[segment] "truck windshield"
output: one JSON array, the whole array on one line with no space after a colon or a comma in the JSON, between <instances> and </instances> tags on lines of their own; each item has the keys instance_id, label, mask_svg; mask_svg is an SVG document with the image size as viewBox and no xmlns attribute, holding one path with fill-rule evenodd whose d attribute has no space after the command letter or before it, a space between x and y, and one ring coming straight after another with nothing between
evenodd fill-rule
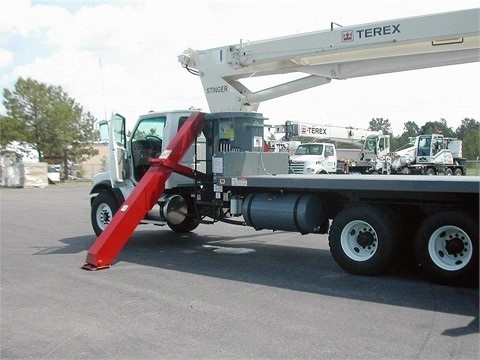
<instances>
[{"instance_id":1,"label":"truck windshield","mask_svg":"<svg viewBox=\"0 0 480 360\"><path fill-rule=\"evenodd\" d=\"M419 137L417 153L418 156L429 156L431 151L431 137L432 136L429 135L425 136L421 136Z\"/></svg>"},{"instance_id":2,"label":"truck windshield","mask_svg":"<svg viewBox=\"0 0 480 360\"><path fill-rule=\"evenodd\" d=\"M163 140L163 135L165 123L165 117L156 117L154 118L150 118L142 120L138 125L133 136L132 140L145 140L149 138L157 138Z\"/></svg>"},{"instance_id":3,"label":"truck windshield","mask_svg":"<svg viewBox=\"0 0 480 360\"><path fill-rule=\"evenodd\" d=\"M296 150L295 155L322 155L323 151L323 145L321 144L302 144L301 146L300 144Z\"/></svg>"},{"instance_id":4,"label":"truck windshield","mask_svg":"<svg viewBox=\"0 0 480 360\"><path fill-rule=\"evenodd\" d=\"M373 151L371 152L375 151L376 147L376 143L377 137L367 137L367 138L364 145L364 150Z\"/></svg>"}]
</instances>

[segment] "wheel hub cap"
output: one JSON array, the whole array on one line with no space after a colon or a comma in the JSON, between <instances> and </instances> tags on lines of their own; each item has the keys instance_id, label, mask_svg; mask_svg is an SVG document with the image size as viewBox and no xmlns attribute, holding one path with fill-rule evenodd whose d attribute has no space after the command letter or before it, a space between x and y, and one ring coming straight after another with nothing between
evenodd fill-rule
<instances>
[{"instance_id":1,"label":"wheel hub cap","mask_svg":"<svg viewBox=\"0 0 480 360\"><path fill-rule=\"evenodd\" d=\"M454 238L447 240L446 241L445 245L445 249L447 253L454 256L460 254L464 249L464 244L462 239L458 237L454 237Z\"/></svg>"},{"instance_id":2,"label":"wheel hub cap","mask_svg":"<svg viewBox=\"0 0 480 360\"><path fill-rule=\"evenodd\" d=\"M361 231L358 236L357 239L357 243L363 248L365 248L372 245L374 242L374 237L371 232L365 231Z\"/></svg>"}]
</instances>

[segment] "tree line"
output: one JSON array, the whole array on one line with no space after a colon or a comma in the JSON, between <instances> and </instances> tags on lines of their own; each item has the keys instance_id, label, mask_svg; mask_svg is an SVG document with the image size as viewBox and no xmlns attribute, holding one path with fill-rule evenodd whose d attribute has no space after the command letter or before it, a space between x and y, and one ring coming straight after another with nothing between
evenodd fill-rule
<instances>
[{"instance_id":1,"label":"tree line","mask_svg":"<svg viewBox=\"0 0 480 360\"><path fill-rule=\"evenodd\" d=\"M60 86L47 85L30 78L25 79L20 77L15 84L14 90L3 89L3 103L7 114L0 114L0 147L3 148L13 141L28 144L37 151L39 160L51 163L57 163L63 161L67 149L69 158L75 163L80 163L97 154L98 150L92 147L92 143L98 140L98 133L95 129L96 118L87 111L64 91ZM480 155L480 123L474 119L468 118L463 119L460 126L455 130L449 127L445 118L438 121L428 121L422 127L413 121L404 122L404 132L398 137L393 136L391 123L388 119L378 118L373 118L369 123L369 130L380 131L391 136L391 149L395 150L408 143L409 137L440 132L446 137L457 138L463 140L463 156L469 159L477 159Z\"/></svg>"}]
</instances>

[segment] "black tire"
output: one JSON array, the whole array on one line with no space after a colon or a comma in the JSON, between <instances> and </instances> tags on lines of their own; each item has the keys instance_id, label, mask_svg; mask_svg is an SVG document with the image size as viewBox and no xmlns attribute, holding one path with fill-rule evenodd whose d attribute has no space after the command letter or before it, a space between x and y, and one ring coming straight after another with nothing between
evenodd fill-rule
<instances>
[{"instance_id":1,"label":"black tire","mask_svg":"<svg viewBox=\"0 0 480 360\"><path fill-rule=\"evenodd\" d=\"M444 175L448 176L452 176L453 174L453 172L451 168L446 168L444 174Z\"/></svg>"},{"instance_id":2,"label":"black tire","mask_svg":"<svg viewBox=\"0 0 480 360\"><path fill-rule=\"evenodd\" d=\"M463 173L462 169L458 168L456 168L454 172L454 176L462 176L463 174Z\"/></svg>"},{"instance_id":3,"label":"black tire","mask_svg":"<svg viewBox=\"0 0 480 360\"><path fill-rule=\"evenodd\" d=\"M383 273L391 263L398 247L398 229L394 222L391 213L385 208L369 205L356 205L347 208L340 212L334 219L329 234L329 244L331 253L335 261L338 265L349 273L361 275L377 275Z\"/></svg>"},{"instance_id":4,"label":"black tire","mask_svg":"<svg viewBox=\"0 0 480 360\"><path fill-rule=\"evenodd\" d=\"M119 210L119 205L114 195L111 192L103 190L94 199L92 203L91 212L91 221L93 229L96 235L99 236L110 222L115 214Z\"/></svg>"},{"instance_id":5,"label":"black tire","mask_svg":"<svg viewBox=\"0 0 480 360\"><path fill-rule=\"evenodd\" d=\"M415 241L415 255L418 263L421 268L432 281L448 285L467 285L478 284L479 248L479 234L478 223L469 216L457 211L444 211L429 216L419 227Z\"/></svg>"},{"instance_id":6,"label":"black tire","mask_svg":"<svg viewBox=\"0 0 480 360\"><path fill-rule=\"evenodd\" d=\"M436 173L434 169L435 168L427 168L426 173L426 175L436 175Z\"/></svg>"}]
</instances>

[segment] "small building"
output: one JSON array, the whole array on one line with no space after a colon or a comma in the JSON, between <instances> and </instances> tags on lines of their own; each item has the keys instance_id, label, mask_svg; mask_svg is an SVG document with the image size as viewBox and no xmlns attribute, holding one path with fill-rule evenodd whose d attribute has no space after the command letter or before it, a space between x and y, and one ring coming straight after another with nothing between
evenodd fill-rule
<instances>
[{"instance_id":1,"label":"small building","mask_svg":"<svg viewBox=\"0 0 480 360\"><path fill-rule=\"evenodd\" d=\"M104 171L108 161L108 143L95 143L90 145L98 150L98 154L79 164L78 164L81 169L82 173L82 178L88 179L92 179L94 175Z\"/></svg>"}]
</instances>

